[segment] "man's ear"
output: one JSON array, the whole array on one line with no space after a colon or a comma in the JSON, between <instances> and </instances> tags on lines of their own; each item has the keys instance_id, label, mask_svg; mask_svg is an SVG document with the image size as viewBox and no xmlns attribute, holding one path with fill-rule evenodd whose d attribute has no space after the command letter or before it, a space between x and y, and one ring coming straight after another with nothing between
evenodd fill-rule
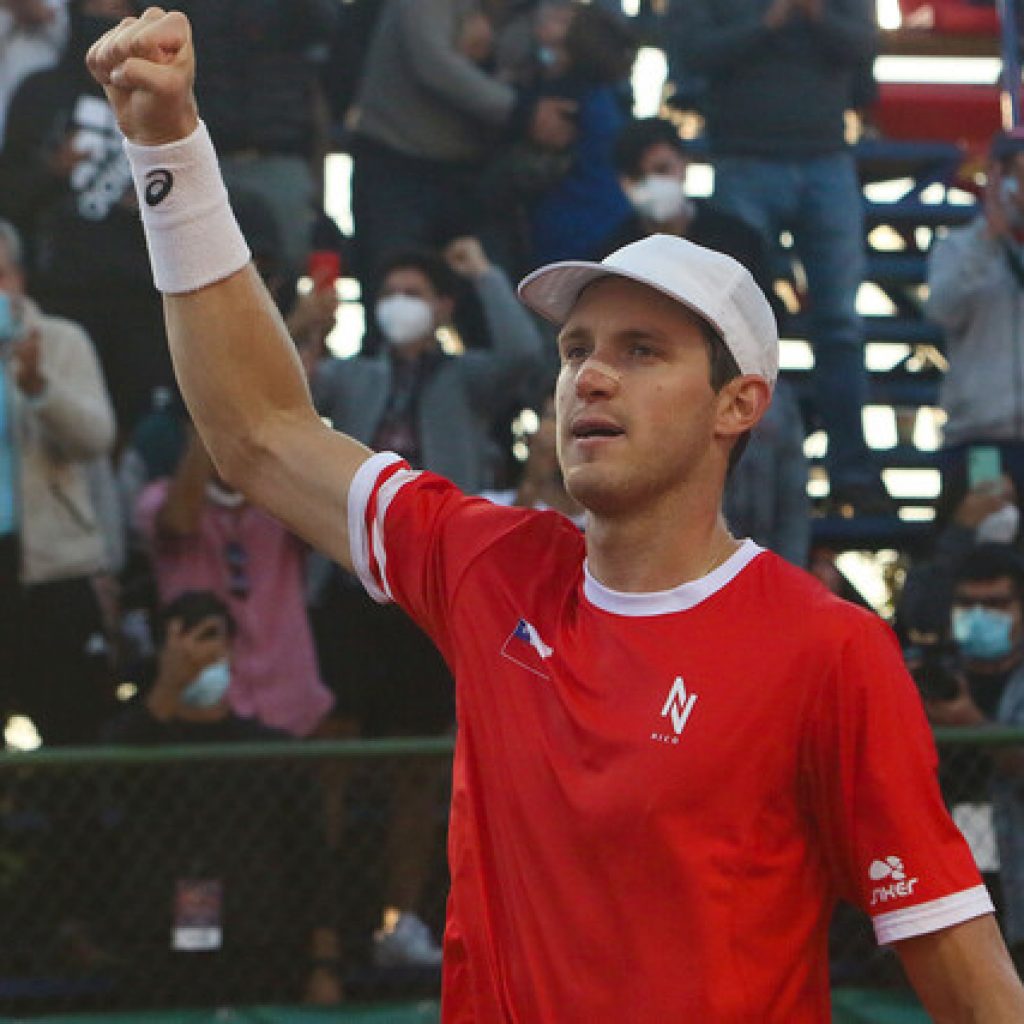
<instances>
[{"instance_id":1,"label":"man's ear","mask_svg":"<svg viewBox=\"0 0 1024 1024\"><path fill-rule=\"evenodd\" d=\"M771 391L766 380L758 375L742 375L731 380L723 386L718 396L716 419L716 434L723 437L738 437L754 428L764 415L771 401Z\"/></svg>"}]
</instances>

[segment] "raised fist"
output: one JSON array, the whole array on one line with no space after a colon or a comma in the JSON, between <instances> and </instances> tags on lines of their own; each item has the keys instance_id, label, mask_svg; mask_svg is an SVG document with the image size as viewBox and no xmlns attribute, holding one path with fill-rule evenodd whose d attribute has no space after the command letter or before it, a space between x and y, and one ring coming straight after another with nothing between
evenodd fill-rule
<instances>
[{"instance_id":1,"label":"raised fist","mask_svg":"<svg viewBox=\"0 0 1024 1024\"><path fill-rule=\"evenodd\" d=\"M114 110L121 130L130 141L143 145L159 145L188 137L196 127L198 116L194 95L195 59L189 22L183 14L151 7L139 18L128 18L103 36L90 48L86 61L91 74L102 86Z\"/></svg>"}]
</instances>

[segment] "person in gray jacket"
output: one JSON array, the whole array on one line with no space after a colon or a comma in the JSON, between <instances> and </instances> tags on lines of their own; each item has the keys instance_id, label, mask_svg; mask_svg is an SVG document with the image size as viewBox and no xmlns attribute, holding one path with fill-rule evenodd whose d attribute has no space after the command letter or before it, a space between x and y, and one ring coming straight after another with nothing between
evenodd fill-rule
<instances>
[{"instance_id":1,"label":"person in gray jacket","mask_svg":"<svg viewBox=\"0 0 1024 1024\"><path fill-rule=\"evenodd\" d=\"M110 451L114 437L114 415L94 350L83 330L69 321L45 316L25 293L20 237L9 223L0 221L0 446L0 639L7 692L0 686L0 717L14 705L30 717L45 743L74 743L95 739L106 711L107 653L101 611L92 579L107 567L104 533L90 495L89 466Z\"/></svg>"},{"instance_id":2,"label":"person in gray jacket","mask_svg":"<svg viewBox=\"0 0 1024 1024\"><path fill-rule=\"evenodd\" d=\"M339 430L366 443L401 453L413 466L445 476L474 494L492 486L496 451L488 424L538 370L544 344L529 314L517 300L504 273L489 262L477 238L463 237L448 244L442 257L430 251L406 250L386 259L373 315L386 343L377 355L323 360L312 374L311 389L317 410ZM323 564L315 562L311 614L322 676L337 698L329 728L332 735L437 735L450 729L454 720L453 685L446 664L428 638L395 606L374 605L356 580L334 567L324 582ZM420 900L436 839L437 785L422 784L395 792L386 851L386 876L381 927L374 935L373 958L379 967L439 967L441 951L421 916ZM438 343L438 331L451 322L460 276L468 281L480 299L490 346L449 355Z\"/></svg>"},{"instance_id":3,"label":"person in gray jacket","mask_svg":"<svg viewBox=\"0 0 1024 1024\"><path fill-rule=\"evenodd\" d=\"M476 230L474 199L482 167L500 141L525 137L546 148L565 149L575 138L574 101L555 97L539 97L500 80L476 63L462 35L466 25L483 10L478 0L388 0L377 22L356 99L348 120L352 133L353 175L354 269L362 287L364 302L372 306L381 277L380 265L387 252L399 246L438 245L465 230Z\"/></svg>"},{"instance_id":4,"label":"person in gray jacket","mask_svg":"<svg viewBox=\"0 0 1024 1024\"><path fill-rule=\"evenodd\" d=\"M968 225L954 229L934 244L929 257L927 315L944 328L949 369L941 385L940 400L946 415L942 466L944 479L961 477L970 447L989 444L1000 448L1003 470L1013 478L1018 493L1024 493L1024 243L1024 133L1017 132L999 136L993 143L981 213Z\"/></svg>"},{"instance_id":5,"label":"person in gray jacket","mask_svg":"<svg viewBox=\"0 0 1024 1024\"><path fill-rule=\"evenodd\" d=\"M539 365L544 344L530 316L517 301L505 274L488 260L478 240L469 236L454 240L445 248L445 260L428 251L396 252L384 262L380 297L372 314L387 343L378 355L326 360L319 365L311 383L315 405L334 427L370 445L386 442L414 465L442 475L474 494L492 485L495 451L487 427L500 405L513 397ZM438 343L437 332L452 320L458 283L457 275L469 280L479 299L487 326L489 347L469 349L459 356L447 354Z\"/></svg>"}]
</instances>

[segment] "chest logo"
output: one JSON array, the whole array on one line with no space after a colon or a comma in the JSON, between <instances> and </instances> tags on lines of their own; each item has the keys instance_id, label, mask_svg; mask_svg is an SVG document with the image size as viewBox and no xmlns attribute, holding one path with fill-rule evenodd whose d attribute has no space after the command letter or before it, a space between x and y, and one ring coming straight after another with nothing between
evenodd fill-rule
<instances>
[{"instance_id":1,"label":"chest logo","mask_svg":"<svg viewBox=\"0 0 1024 1024\"><path fill-rule=\"evenodd\" d=\"M679 675L674 681L661 711L661 717L669 719L674 733L663 736L658 733L652 734L652 738L675 743L684 730L691 715L698 698L697 694L687 692L683 678Z\"/></svg>"},{"instance_id":2,"label":"chest logo","mask_svg":"<svg viewBox=\"0 0 1024 1024\"><path fill-rule=\"evenodd\" d=\"M545 663L554 655L554 649L544 642L536 628L525 619L520 619L515 628L504 643L500 651L501 655L542 678L549 679Z\"/></svg>"}]
</instances>

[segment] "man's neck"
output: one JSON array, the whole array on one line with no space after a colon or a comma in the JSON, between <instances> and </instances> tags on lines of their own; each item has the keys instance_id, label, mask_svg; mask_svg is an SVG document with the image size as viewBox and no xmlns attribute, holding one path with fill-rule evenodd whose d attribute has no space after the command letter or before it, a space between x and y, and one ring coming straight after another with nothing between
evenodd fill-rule
<instances>
[{"instance_id":1,"label":"man's neck","mask_svg":"<svg viewBox=\"0 0 1024 1024\"><path fill-rule=\"evenodd\" d=\"M652 510L628 516L609 516L591 512L587 514L586 539L588 568L594 578L609 589L625 592L647 593L665 590L702 578L726 561L739 547L739 542L730 534L717 504L685 509Z\"/></svg>"}]
</instances>

